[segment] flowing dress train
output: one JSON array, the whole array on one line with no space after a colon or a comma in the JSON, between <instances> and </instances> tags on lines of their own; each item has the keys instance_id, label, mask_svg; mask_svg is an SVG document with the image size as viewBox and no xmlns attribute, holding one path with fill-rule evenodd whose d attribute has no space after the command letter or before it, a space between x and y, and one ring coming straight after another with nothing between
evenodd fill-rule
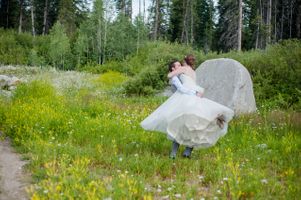
<instances>
[{"instance_id":1,"label":"flowing dress train","mask_svg":"<svg viewBox=\"0 0 301 200\"><path fill-rule=\"evenodd\" d=\"M177 91L145 119L141 122L141 126L146 130L157 131L166 133L169 139L174 140L183 145L196 148L206 148L212 146L217 142L219 138L223 136L227 133L228 123L234 117L234 112L229 108L206 98L197 97L199 96L184 94ZM187 88L197 91L201 91L204 89L197 85L195 79L185 74L181 74L180 79L183 85Z\"/></svg>"}]
</instances>

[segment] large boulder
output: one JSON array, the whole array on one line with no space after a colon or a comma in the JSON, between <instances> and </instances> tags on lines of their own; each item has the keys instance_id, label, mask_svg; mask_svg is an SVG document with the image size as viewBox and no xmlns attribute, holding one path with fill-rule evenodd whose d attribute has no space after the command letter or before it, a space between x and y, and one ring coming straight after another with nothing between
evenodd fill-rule
<instances>
[{"instance_id":1,"label":"large boulder","mask_svg":"<svg viewBox=\"0 0 301 200\"><path fill-rule=\"evenodd\" d=\"M228 107L234 110L236 115L247 113L251 113L256 111L256 106L255 99L253 91L253 86L251 78L249 73L247 69L240 63L232 59L221 58L217 59L208 60L204 62L196 69L197 83L199 85L205 89L204 96L205 97Z\"/></svg>"}]
</instances>

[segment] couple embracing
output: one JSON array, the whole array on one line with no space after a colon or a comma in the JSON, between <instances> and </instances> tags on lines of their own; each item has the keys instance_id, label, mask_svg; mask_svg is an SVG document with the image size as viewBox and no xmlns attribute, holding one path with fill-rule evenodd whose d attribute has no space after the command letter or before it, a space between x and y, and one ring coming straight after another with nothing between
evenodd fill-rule
<instances>
[{"instance_id":1,"label":"couple embracing","mask_svg":"<svg viewBox=\"0 0 301 200\"><path fill-rule=\"evenodd\" d=\"M214 145L218 139L226 134L229 121L233 118L234 114L233 110L216 102L203 97L204 89L196 84L196 75L194 68L195 59L193 55L186 55L182 64L176 60L172 61L169 65L169 71L168 76L171 80L172 85L176 87L177 91L151 114L140 123L142 127L147 130L163 132L167 134L168 139L172 140L172 149L170 155L171 159L175 159L180 144L186 146L183 156L189 158L193 149L203 148L207 148Z\"/></svg>"}]
</instances>

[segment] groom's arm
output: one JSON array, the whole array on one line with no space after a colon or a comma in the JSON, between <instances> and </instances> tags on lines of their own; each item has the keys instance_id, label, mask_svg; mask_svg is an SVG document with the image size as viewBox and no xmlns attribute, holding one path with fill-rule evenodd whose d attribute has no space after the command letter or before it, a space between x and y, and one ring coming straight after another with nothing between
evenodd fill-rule
<instances>
[{"instance_id":1,"label":"groom's arm","mask_svg":"<svg viewBox=\"0 0 301 200\"><path fill-rule=\"evenodd\" d=\"M171 80L171 83L176 87L179 92L190 95L197 95L197 91L193 90L191 90L183 86L183 85L177 76L173 76Z\"/></svg>"},{"instance_id":2,"label":"groom's arm","mask_svg":"<svg viewBox=\"0 0 301 200\"><path fill-rule=\"evenodd\" d=\"M183 73L185 73L187 71L187 67L182 67L178 68L178 69L168 73L168 78L171 78Z\"/></svg>"}]
</instances>

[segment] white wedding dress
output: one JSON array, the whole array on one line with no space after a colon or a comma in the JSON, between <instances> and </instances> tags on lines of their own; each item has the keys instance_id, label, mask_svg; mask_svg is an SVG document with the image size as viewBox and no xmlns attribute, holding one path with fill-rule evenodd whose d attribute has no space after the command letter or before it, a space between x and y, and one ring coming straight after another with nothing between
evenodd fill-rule
<instances>
[{"instance_id":1,"label":"white wedding dress","mask_svg":"<svg viewBox=\"0 0 301 200\"><path fill-rule=\"evenodd\" d=\"M228 123L234 116L234 112L229 108L206 98L201 98L195 95L184 94L178 91L177 90L174 94L145 119L141 122L141 126L146 130L157 131L162 132L167 134L169 139L174 140L183 145L196 148L206 148L214 145L220 137L224 136L227 133ZM180 79L184 87L196 91L203 91L203 88L199 87L194 79L187 75L181 73Z\"/></svg>"}]
</instances>

